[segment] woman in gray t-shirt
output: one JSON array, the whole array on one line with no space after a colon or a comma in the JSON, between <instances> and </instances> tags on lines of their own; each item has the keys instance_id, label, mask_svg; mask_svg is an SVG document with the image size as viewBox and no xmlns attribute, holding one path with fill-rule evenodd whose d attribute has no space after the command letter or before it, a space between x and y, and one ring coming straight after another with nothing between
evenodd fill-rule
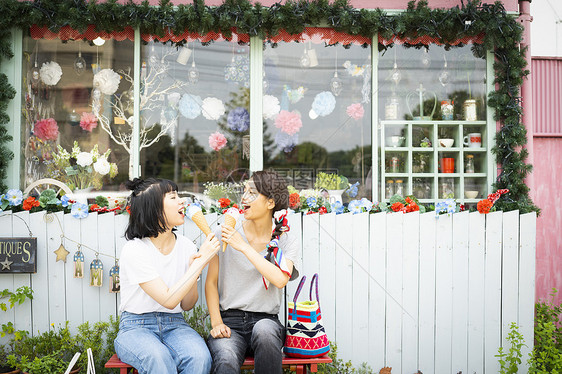
<instances>
[{"instance_id":1,"label":"woman in gray t-shirt","mask_svg":"<svg viewBox=\"0 0 562 374\"><path fill-rule=\"evenodd\" d=\"M277 316L281 302L282 290L289 281L299 276L294 265L298 256L294 238L290 235L286 215L289 199L286 181L273 171L257 171L246 184L242 201L244 209L244 218L234 229L223 225L216 235L228 244L225 252L219 251L219 255L210 262L206 280L205 292L211 319L212 329L207 343L213 358L212 373L239 373L246 354L253 354L255 361L255 373L282 373L282 350L285 334L285 328L279 321Z\"/></svg>"}]
</instances>

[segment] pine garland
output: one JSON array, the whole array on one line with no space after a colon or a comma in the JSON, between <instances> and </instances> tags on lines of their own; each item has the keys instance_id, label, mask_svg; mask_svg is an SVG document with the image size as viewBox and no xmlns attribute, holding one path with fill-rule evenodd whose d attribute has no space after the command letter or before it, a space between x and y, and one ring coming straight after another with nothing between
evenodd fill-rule
<instances>
[{"instance_id":1,"label":"pine garland","mask_svg":"<svg viewBox=\"0 0 562 374\"><path fill-rule=\"evenodd\" d=\"M496 146L492 149L502 170L493 187L510 189L509 199L503 198L495 204L503 211L518 209L522 213L539 210L529 198L529 189L523 181L533 167L525 162L529 153L521 147L526 144L526 130L521 122L520 88L524 78L528 73L523 53L518 47L522 37L522 28L513 17L507 14L502 3L483 4L478 0L471 0L449 9L430 9L426 0L410 2L406 11L395 15L388 15L381 9L354 9L347 0L290 0L267 7L244 0L224 0L222 5L215 7L206 6L203 0L193 0L192 4L173 6L170 0L161 0L158 7L150 6L148 2L119 4L114 0L98 4L95 0L38 0L32 1L0 0L0 31L13 27L28 28L32 25L46 26L54 32L67 25L82 32L92 23L98 31L120 31L127 27L139 28L141 32L162 36L168 29L177 34L187 30L204 34L211 31L220 32L229 37L233 30L262 38L277 35L282 29L292 34L303 32L305 26L326 24L336 30L350 34L371 37L377 33L387 39L394 35L408 37L427 35L435 38L449 49L451 43L464 36L484 35L483 45L473 47L482 54L487 49L492 49L496 58L494 69L498 89L489 95L488 104L495 109L495 116L502 126L496 137ZM0 178L4 180L10 153L4 145L8 140L4 124L9 123L4 110L13 96L13 88L8 85L6 77L0 78ZM11 55L7 32L0 34L0 52L5 58Z\"/></svg>"}]
</instances>

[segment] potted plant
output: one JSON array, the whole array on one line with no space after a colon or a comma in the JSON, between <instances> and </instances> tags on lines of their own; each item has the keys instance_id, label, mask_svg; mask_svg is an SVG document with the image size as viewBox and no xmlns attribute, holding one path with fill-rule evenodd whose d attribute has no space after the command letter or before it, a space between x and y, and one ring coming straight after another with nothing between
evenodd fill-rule
<instances>
[{"instance_id":1,"label":"potted plant","mask_svg":"<svg viewBox=\"0 0 562 374\"><path fill-rule=\"evenodd\" d=\"M5 374L16 374L20 373L20 370L8 364L8 362L7 358L9 354L9 348L7 345L3 345L1 346L0 347L0 373Z\"/></svg>"},{"instance_id":2,"label":"potted plant","mask_svg":"<svg viewBox=\"0 0 562 374\"><path fill-rule=\"evenodd\" d=\"M336 201L342 202L342 194L351 186L347 178L334 173L329 173L319 172L316 178L315 184L315 188L320 190L324 189L328 191L331 199Z\"/></svg>"}]
</instances>

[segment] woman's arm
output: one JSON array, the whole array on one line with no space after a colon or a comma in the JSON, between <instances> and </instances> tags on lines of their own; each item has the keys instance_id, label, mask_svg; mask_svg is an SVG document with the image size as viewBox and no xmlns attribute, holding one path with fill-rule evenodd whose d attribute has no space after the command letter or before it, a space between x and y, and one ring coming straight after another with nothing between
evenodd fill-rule
<instances>
[{"instance_id":1,"label":"woman's arm","mask_svg":"<svg viewBox=\"0 0 562 374\"><path fill-rule=\"evenodd\" d=\"M222 241L227 243L237 250L244 254L259 272L273 285L281 289L288 283L290 276L285 273L278 267L267 260L260 254L248 243L244 240L236 229L223 225L222 226ZM286 259L289 273L291 273L294 265L292 261Z\"/></svg>"},{"instance_id":2,"label":"woman's arm","mask_svg":"<svg viewBox=\"0 0 562 374\"><path fill-rule=\"evenodd\" d=\"M207 236L205 241L202 245L199 252L201 256L195 259L187 271L174 286L168 287L160 277L147 282L138 284L145 292L161 305L169 309L175 308L194 287L201 272L206 265L219 250L219 243L212 233ZM196 286L195 293L197 294ZM195 299L196 302L198 296Z\"/></svg>"},{"instance_id":3,"label":"woman's arm","mask_svg":"<svg viewBox=\"0 0 562 374\"><path fill-rule=\"evenodd\" d=\"M223 323L220 313L218 287L219 261L218 257L215 257L210 261L207 273L205 287L205 292L207 305L210 315L212 328L211 335L214 338L230 337L230 328Z\"/></svg>"}]
</instances>

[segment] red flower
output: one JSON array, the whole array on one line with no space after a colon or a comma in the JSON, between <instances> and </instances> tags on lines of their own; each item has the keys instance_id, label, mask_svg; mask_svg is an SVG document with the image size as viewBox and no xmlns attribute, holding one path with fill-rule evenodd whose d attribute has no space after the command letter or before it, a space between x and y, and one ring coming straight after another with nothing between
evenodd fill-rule
<instances>
[{"instance_id":1,"label":"red flower","mask_svg":"<svg viewBox=\"0 0 562 374\"><path fill-rule=\"evenodd\" d=\"M238 205L237 204L233 204L232 207L238 209L239 209Z\"/></svg>"},{"instance_id":2,"label":"red flower","mask_svg":"<svg viewBox=\"0 0 562 374\"><path fill-rule=\"evenodd\" d=\"M327 213L327 208L325 206L321 206L318 211L318 213L322 214L320 215Z\"/></svg>"},{"instance_id":3,"label":"red flower","mask_svg":"<svg viewBox=\"0 0 562 374\"><path fill-rule=\"evenodd\" d=\"M229 206L231 203L231 201L227 198L220 198L218 201L220 205L221 208L225 208Z\"/></svg>"},{"instance_id":4,"label":"red flower","mask_svg":"<svg viewBox=\"0 0 562 374\"><path fill-rule=\"evenodd\" d=\"M410 197L406 197L405 200L407 204L410 204L415 203Z\"/></svg>"},{"instance_id":5,"label":"red flower","mask_svg":"<svg viewBox=\"0 0 562 374\"><path fill-rule=\"evenodd\" d=\"M401 211L404 206L405 205L400 202L395 202L397 203L392 204L391 209L395 212Z\"/></svg>"},{"instance_id":6,"label":"red flower","mask_svg":"<svg viewBox=\"0 0 562 374\"><path fill-rule=\"evenodd\" d=\"M30 196L23 202L23 209L28 211L32 209L34 207L36 207L40 205L39 201L37 201L34 197Z\"/></svg>"},{"instance_id":7,"label":"red flower","mask_svg":"<svg viewBox=\"0 0 562 374\"><path fill-rule=\"evenodd\" d=\"M95 210L100 208L99 205L95 204L92 204L90 207L91 210L94 211L95 211Z\"/></svg>"},{"instance_id":8,"label":"red flower","mask_svg":"<svg viewBox=\"0 0 562 374\"><path fill-rule=\"evenodd\" d=\"M410 201L412 202L407 206L406 212L410 212L419 211L419 207L414 201Z\"/></svg>"},{"instance_id":9,"label":"red flower","mask_svg":"<svg viewBox=\"0 0 562 374\"><path fill-rule=\"evenodd\" d=\"M313 211L309 211L305 214L308 215L318 213Z\"/></svg>"},{"instance_id":10,"label":"red flower","mask_svg":"<svg viewBox=\"0 0 562 374\"><path fill-rule=\"evenodd\" d=\"M477 208L478 212L485 214L489 213L491 208L492 208L493 204L490 200L486 199L485 199L478 201Z\"/></svg>"},{"instance_id":11,"label":"red flower","mask_svg":"<svg viewBox=\"0 0 562 374\"><path fill-rule=\"evenodd\" d=\"M462 213L463 210L464 212L466 208L464 204L460 204L459 209Z\"/></svg>"},{"instance_id":12,"label":"red flower","mask_svg":"<svg viewBox=\"0 0 562 374\"><path fill-rule=\"evenodd\" d=\"M289 195L290 201L290 208L295 208L299 206L300 204L300 197L298 193L293 193Z\"/></svg>"}]
</instances>

